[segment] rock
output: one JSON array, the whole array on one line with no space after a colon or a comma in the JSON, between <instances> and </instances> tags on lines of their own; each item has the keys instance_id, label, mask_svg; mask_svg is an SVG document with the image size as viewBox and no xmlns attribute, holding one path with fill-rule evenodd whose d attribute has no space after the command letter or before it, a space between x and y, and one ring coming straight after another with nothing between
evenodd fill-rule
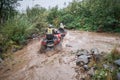
<instances>
[{"instance_id":1,"label":"rock","mask_svg":"<svg viewBox=\"0 0 120 80\"><path fill-rule=\"evenodd\" d=\"M66 43L66 47L73 47L71 45L67 44Z\"/></svg>"},{"instance_id":2,"label":"rock","mask_svg":"<svg viewBox=\"0 0 120 80\"><path fill-rule=\"evenodd\" d=\"M103 64L103 66L105 69L109 69L111 72L114 71L115 67L112 65Z\"/></svg>"},{"instance_id":3,"label":"rock","mask_svg":"<svg viewBox=\"0 0 120 80\"><path fill-rule=\"evenodd\" d=\"M12 52L16 52L18 50L16 48L12 48Z\"/></svg>"},{"instance_id":4,"label":"rock","mask_svg":"<svg viewBox=\"0 0 120 80\"><path fill-rule=\"evenodd\" d=\"M100 62L100 58L103 57L99 54L92 54L93 59L94 57L95 62Z\"/></svg>"},{"instance_id":5,"label":"rock","mask_svg":"<svg viewBox=\"0 0 120 80\"><path fill-rule=\"evenodd\" d=\"M99 54L100 54L98 49L97 48L93 48L90 50L91 54L96 54L94 55Z\"/></svg>"},{"instance_id":6,"label":"rock","mask_svg":"<svg viewBox=\"0 0 120 80\"><path fill-rule=\"evenodd\" d=\"M83 66L84 64L84 62L80 61L76 61L76 65L79 66Z\"/></svg>"},{"instance_id":7,"label":"rock","mask_svg":"<svg viewBox=\"0 0 120 80\"><path fill-rule=\"evenodd\" d=\"M77 56L84 55L82 54L87 55L90 53L85 49L80 49L82 50L77 50L76 55Z\"/></svg>"},{"instance_id":8,"label":"rock","mask_svg":"<svg viewBox=\"0 0 120 80\"><path fill-rule=\"evenodd\" d=\"M120 59L117 60L113 62L119 66L120 66Z\"/></svg>"},{"instance_id":9,"label":"rock","mask_svg":"<svg viewBox=\"0 0 120 80\"><path fill-rule=\"evenodd\" d=\"M86 64L87 64L89 60L88 59L89 56L85 55L81 55L77 58L76 62L82 62Z\"/></svg>"},{"instance_id":10,"label":"rock","mask_svg":"<svg viewBox=\"0 0 120 80\"><path fill-rule=\"evenodd\" d=\"M82 50L77 50L76 55L77 59L76 60L76 65L78 65L82 66L88 63L90 58L91 58L91 56L87 50L85 49L80 49Z\"/></svg>"},{"instance_id":11,"label":"rock","mask_svg":"<svg viewBox=\"0 0 120 80\"><path fill-rule=\"evenodd\" d=\"M93 66L88 72L89 75L92 76L95 74L95 71Z\"/></svg>"},{"instance_id":12,"label":"rock","mask_svg":"<svg viewBox=\"0 0 120 80\"><path fill-rule=\"evenodd\" d=\"M89 69L88 65L85 65L83 66L86 71L89 70Z\"/></svg>"},{"instance_id":13,"label":"rock","mask_svg":"<svg viewBox=\"0 0 120 80\"><path fill-rule=\"evenodd\" d=\"M37 34L32 34L31 38L32 36L32 40L33 39L37 37Z\"/></svg>"},{"instance_id":14,"label":"rock","mask_svg":"<svg viewBox=\"0 0 120 80\"><path fill-rule=\"evenodd\" d=\"M110 67L106 64L103 64L103 67L106 69Z\"/></svg>"}]
</instances>

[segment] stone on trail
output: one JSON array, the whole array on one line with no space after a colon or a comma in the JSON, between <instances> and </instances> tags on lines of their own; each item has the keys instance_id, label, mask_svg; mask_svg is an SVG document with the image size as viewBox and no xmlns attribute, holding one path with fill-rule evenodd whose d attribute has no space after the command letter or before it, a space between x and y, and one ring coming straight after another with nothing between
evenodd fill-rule
<instances>
[{"instance_id":1,"label":"stone on trail","mask_svg":"<svg viewBox=\"0 0 120 80\"><path fill-rule=\"evenodd\" d=\"M92 66L88 72L89 75L92 76L95 74L94 66L93 68Z\"/></svg>"},{"instance_id":2,"label":"stone on trail","mask_svg":"<svg viewBox=\"0 0 120 80\"><path fill-rule=\"evenodd\" d=\"M77 50L76 55L77 56L84 55L88 55L90 53L85 49L80 49L82 50Z\"/></svg>"},{"instance_id":3,"label":"stone on trail","mask_svg":"<svg viewBox=\"0 0 120 80\"><path fill-rule=\"evenodd\" d=\"M113 62L119 66L120 66L120 59L117 60Z\"/></svg>"},{"instance_id":4,"label":"stone on trail","mask_svg":"<svg viewBox=\"0 0 120 80\"><path fill-rule=\"evenodd\" d=\"M93 48L90 50L91 54L96 54L94 55L100 54L98 49L97 48Z\"/></svg>"},{"instance_id":5,"label":"stone on trail","mask_svg":"<svg viewBox=\"0 0 120 80\"><path fill-rule=\"evenodd\" d=\"M85 65L83 66L86 71L89 70L89 69L88 65Z\"/></svg>"},{"instance_id":6,"label":"stone on trail","mask_svg":"<svg viewBox=\"0 0 120 80\"><path fill-rule=\"evenodd\" d=\"M89 60L88 59L89 56L85 55L82 55L78 57L76 61L77 62L85 62L83 63L87 64Z\"/></svg>"},{"instance_id":7,"label":"stone on trail","mask_svg":"<svg viewBox=\"0 0 120 80\"><path fill-rule=\"evenodd\" d=\"M107 69L110 67L106 64L103 64L103 66L106 70Z\"/></svg>"},{"instance_id":8,"label":"stone on trail","mask_svg":"<svg viewBox=\"0 0 120 80\"><path fill-rule=\"evenodd\" d=\"M67 44L66 43L66 47L73 47L71 45Z\"/></svg>"}]
</instances>

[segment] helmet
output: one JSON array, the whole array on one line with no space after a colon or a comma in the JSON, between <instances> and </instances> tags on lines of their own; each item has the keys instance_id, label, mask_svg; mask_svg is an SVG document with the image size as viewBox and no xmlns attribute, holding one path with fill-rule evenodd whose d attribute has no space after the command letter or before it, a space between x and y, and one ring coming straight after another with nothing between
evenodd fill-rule
<instances>
[{"instance_id":1,"label":"helmet","mask_svg":"<svg viewBox=\"0 0 120 80\"><path fill-rule=\"evenodd\" d=\"M54 26L50 24L49 23L49 28L52 28Z\"/></svg>"}]
</instances>

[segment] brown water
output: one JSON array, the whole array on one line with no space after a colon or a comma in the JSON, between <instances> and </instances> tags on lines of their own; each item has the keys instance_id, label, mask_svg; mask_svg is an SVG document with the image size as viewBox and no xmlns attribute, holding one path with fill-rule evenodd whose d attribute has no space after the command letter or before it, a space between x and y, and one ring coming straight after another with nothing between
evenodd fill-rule
<instances>
[{"instance_id":1,"label":"brown water","mask_svg":"<svg viewBox=\"0 0 120 80\"><path fill-rule=\"evenodd\" d=\"M99 33L78 31L68 31L68 32L62 44L63 46L63 50L59 51L50 51L44 54L39 53L40 45L40 40L38 39L32 41L23 49L13 54L12 59L8 60L5 61L4 65L1 65L0 70L0 80L76 80L76 73L74 67L75 69L75 56L74 54L70 54L71 51L75 51L78 49L86 49L90 50L92 48L97 48L101 51L110 52L110 50L114 48L116 45L120 48L120 35L118 34Z\"/></svg>"}]
</instances>

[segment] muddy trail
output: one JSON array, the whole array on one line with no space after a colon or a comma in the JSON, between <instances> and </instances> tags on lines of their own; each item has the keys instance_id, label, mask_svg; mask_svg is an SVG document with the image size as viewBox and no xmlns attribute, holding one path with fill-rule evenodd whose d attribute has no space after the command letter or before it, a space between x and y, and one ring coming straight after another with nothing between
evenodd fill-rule
<instances>
[{"instance_id":1,"label":"muddy trail","mask_svg":"<svg viewBox=\"0 0 120 80\"><path fill-rule=\"evenodd\" d=\"M106 52L110 52L116 45L120 48L120 37L118 34L98 33L91 32L77 31L67 31L67 34L64 39L62 43L62 50L60 51L54 51L52 50L46 53L42 54L39 51L40 47L40 39L35 39L33 40L26 46L21 50L14 53L11 57L12 58L7 60L1 65L0 66L0 80L77 80L76 77L75 66L76 68L75 58L75 54L71 54L72 51L75 51L79 49L85 49L89 50L94 47L99 49L102 53L102 51Z\"/></svg>"}]
</instances>

